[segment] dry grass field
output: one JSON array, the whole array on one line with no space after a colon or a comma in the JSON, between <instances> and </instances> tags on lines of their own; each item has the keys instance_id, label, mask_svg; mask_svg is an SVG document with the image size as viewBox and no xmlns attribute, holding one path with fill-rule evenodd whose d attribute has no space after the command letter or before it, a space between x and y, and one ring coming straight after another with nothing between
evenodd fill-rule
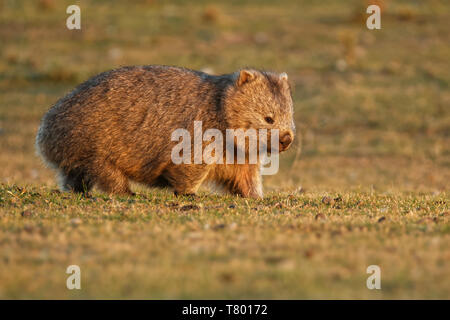
<instances>
[{"instance_id":1,"label":"dry grass field","mask_svg":"<svg viewBox=\"0 0 450 320\"><path fill-rule=\"evenodd\" d=\"M365 24L367 4L374 1L188 1L22 1L0 0L0 298L213 298L329 299L450 298L450 44L450 4L446 1L375 1L382 6L382 30L368 30ZM41 116L57 99L94 74L119 66L142 64L178 65L217 74L231 72L245 66L288 72L292 86L298 132L294 148L282 155L279 174L265 177L265 199L253 200L202 191L198 198L176 197L168 190L151 190L135 185L136 198L111 197L96 191L91 198L57 192L54 176L34 153L34 140ZM75 3L81 5L81 31L66 29L66 6ZM81 290L66 289L66 267L73 264L81 266ZM366 286L368 265L381 267L381 290L369 290Z\"/></svg>"}]
</instances>

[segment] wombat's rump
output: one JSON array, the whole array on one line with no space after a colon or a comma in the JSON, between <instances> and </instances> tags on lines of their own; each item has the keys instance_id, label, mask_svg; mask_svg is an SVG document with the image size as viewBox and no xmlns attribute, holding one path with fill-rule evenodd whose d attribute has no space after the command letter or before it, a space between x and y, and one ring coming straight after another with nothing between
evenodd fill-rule
<instances>
[{"instance_id":1,"label":"wombat's rump","mask_svg":"<svg viewBox=\"0 0 450 320\"><path fill-rule=\"evenodd\" d=\"M36 139L37 151L49 166L58 171L61 189L87 193L94 185L109 193L130 194L129 180L152 186L172 186L176 193L193 194L204 181L213 181L226 187L230 192L244 196L262 197L262 190L259 164L174 164L171 160L171 151L176 142L171 141L171 134L176 129L182 128L192 132L194 121L202 121L203 130L214 128L224 132L228 128L280 129L280 150L286 150L293 140L295 128L292 120L293 112L292 101L286 75L254 70L241 70L232 74L214 76L182 68L163 66L139 66L121 68L99 74L80 85L56 103L43 117Z\"/></svg>"}]
</instances>

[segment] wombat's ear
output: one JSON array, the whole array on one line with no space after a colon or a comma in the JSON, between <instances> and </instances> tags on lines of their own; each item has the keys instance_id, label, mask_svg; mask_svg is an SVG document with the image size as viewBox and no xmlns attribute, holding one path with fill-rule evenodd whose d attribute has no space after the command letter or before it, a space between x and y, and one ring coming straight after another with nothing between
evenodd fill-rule
<instances>
[{"instance_id":1,"label":"wombat's ear","mask_svg":"<svg viewBox=\"0 0 450 320\"><path fill-rule=\"evenodd\" d=\"M279 75L280 80L285 81L289 80L288 79L288 77L287 73L284 72Z\"/></svg>"},{"instance_id":2,"label":"wombat's ear","mask_svg":"<svg viewBox=\"0 0 450 320\"><path fill-rule=\"evenodd\" d=\"M237 81L237 85L240 86L253 80L256 78L256 73L255 75L254 71L244 69L239 72L239 73Z\"/></svg>"}]
</instances>

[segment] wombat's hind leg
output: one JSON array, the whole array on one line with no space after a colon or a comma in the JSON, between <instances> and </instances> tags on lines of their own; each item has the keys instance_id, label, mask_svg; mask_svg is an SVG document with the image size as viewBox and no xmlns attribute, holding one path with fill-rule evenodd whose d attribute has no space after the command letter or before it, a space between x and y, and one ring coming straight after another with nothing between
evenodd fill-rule
<instances>
[{"instance_id":1,"label":"wombat's hind leg","mask_svg":"<svg viewBox=\"0 0 450 320\"><path fill-rule=\"evenodd\" d=\"M58 175L60 187L61 191L69 191L86 194L89 192L92 187L92 182L83 169L78 168L76 169L72 169L65 173L64 170L61 170Z\"/></svg>"},{"instance_id":2,"label":"wombat's hind leg","mask_svg":"<svg viewBox=\"0 0 450 320\"><path fill-rule=\"evenodd\" d=\"M128 178L122 173L122 171L110 164L105 164L101 169L96 175L96 183L99 188L105 192L111 194L130 195L130 196L135 194L130 190Z\"/></svg>"}]
</instances>

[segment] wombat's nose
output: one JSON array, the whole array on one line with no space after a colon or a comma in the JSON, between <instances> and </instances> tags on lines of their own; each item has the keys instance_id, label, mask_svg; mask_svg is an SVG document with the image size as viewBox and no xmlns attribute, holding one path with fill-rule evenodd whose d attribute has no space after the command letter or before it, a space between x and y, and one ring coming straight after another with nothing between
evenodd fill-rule
<instances>
[{"instance_id":1,"label":"wombat's nose","mask_svg":"<svg viewBox=\"0 0 450 320\"><path fill-rule=\"evenodd\" d=\"M280 138L280 146L282 151L287 150L291 144L293 140L293 136L292 133L288 132L285 132Z\"/></svg>"}]
</instances>

